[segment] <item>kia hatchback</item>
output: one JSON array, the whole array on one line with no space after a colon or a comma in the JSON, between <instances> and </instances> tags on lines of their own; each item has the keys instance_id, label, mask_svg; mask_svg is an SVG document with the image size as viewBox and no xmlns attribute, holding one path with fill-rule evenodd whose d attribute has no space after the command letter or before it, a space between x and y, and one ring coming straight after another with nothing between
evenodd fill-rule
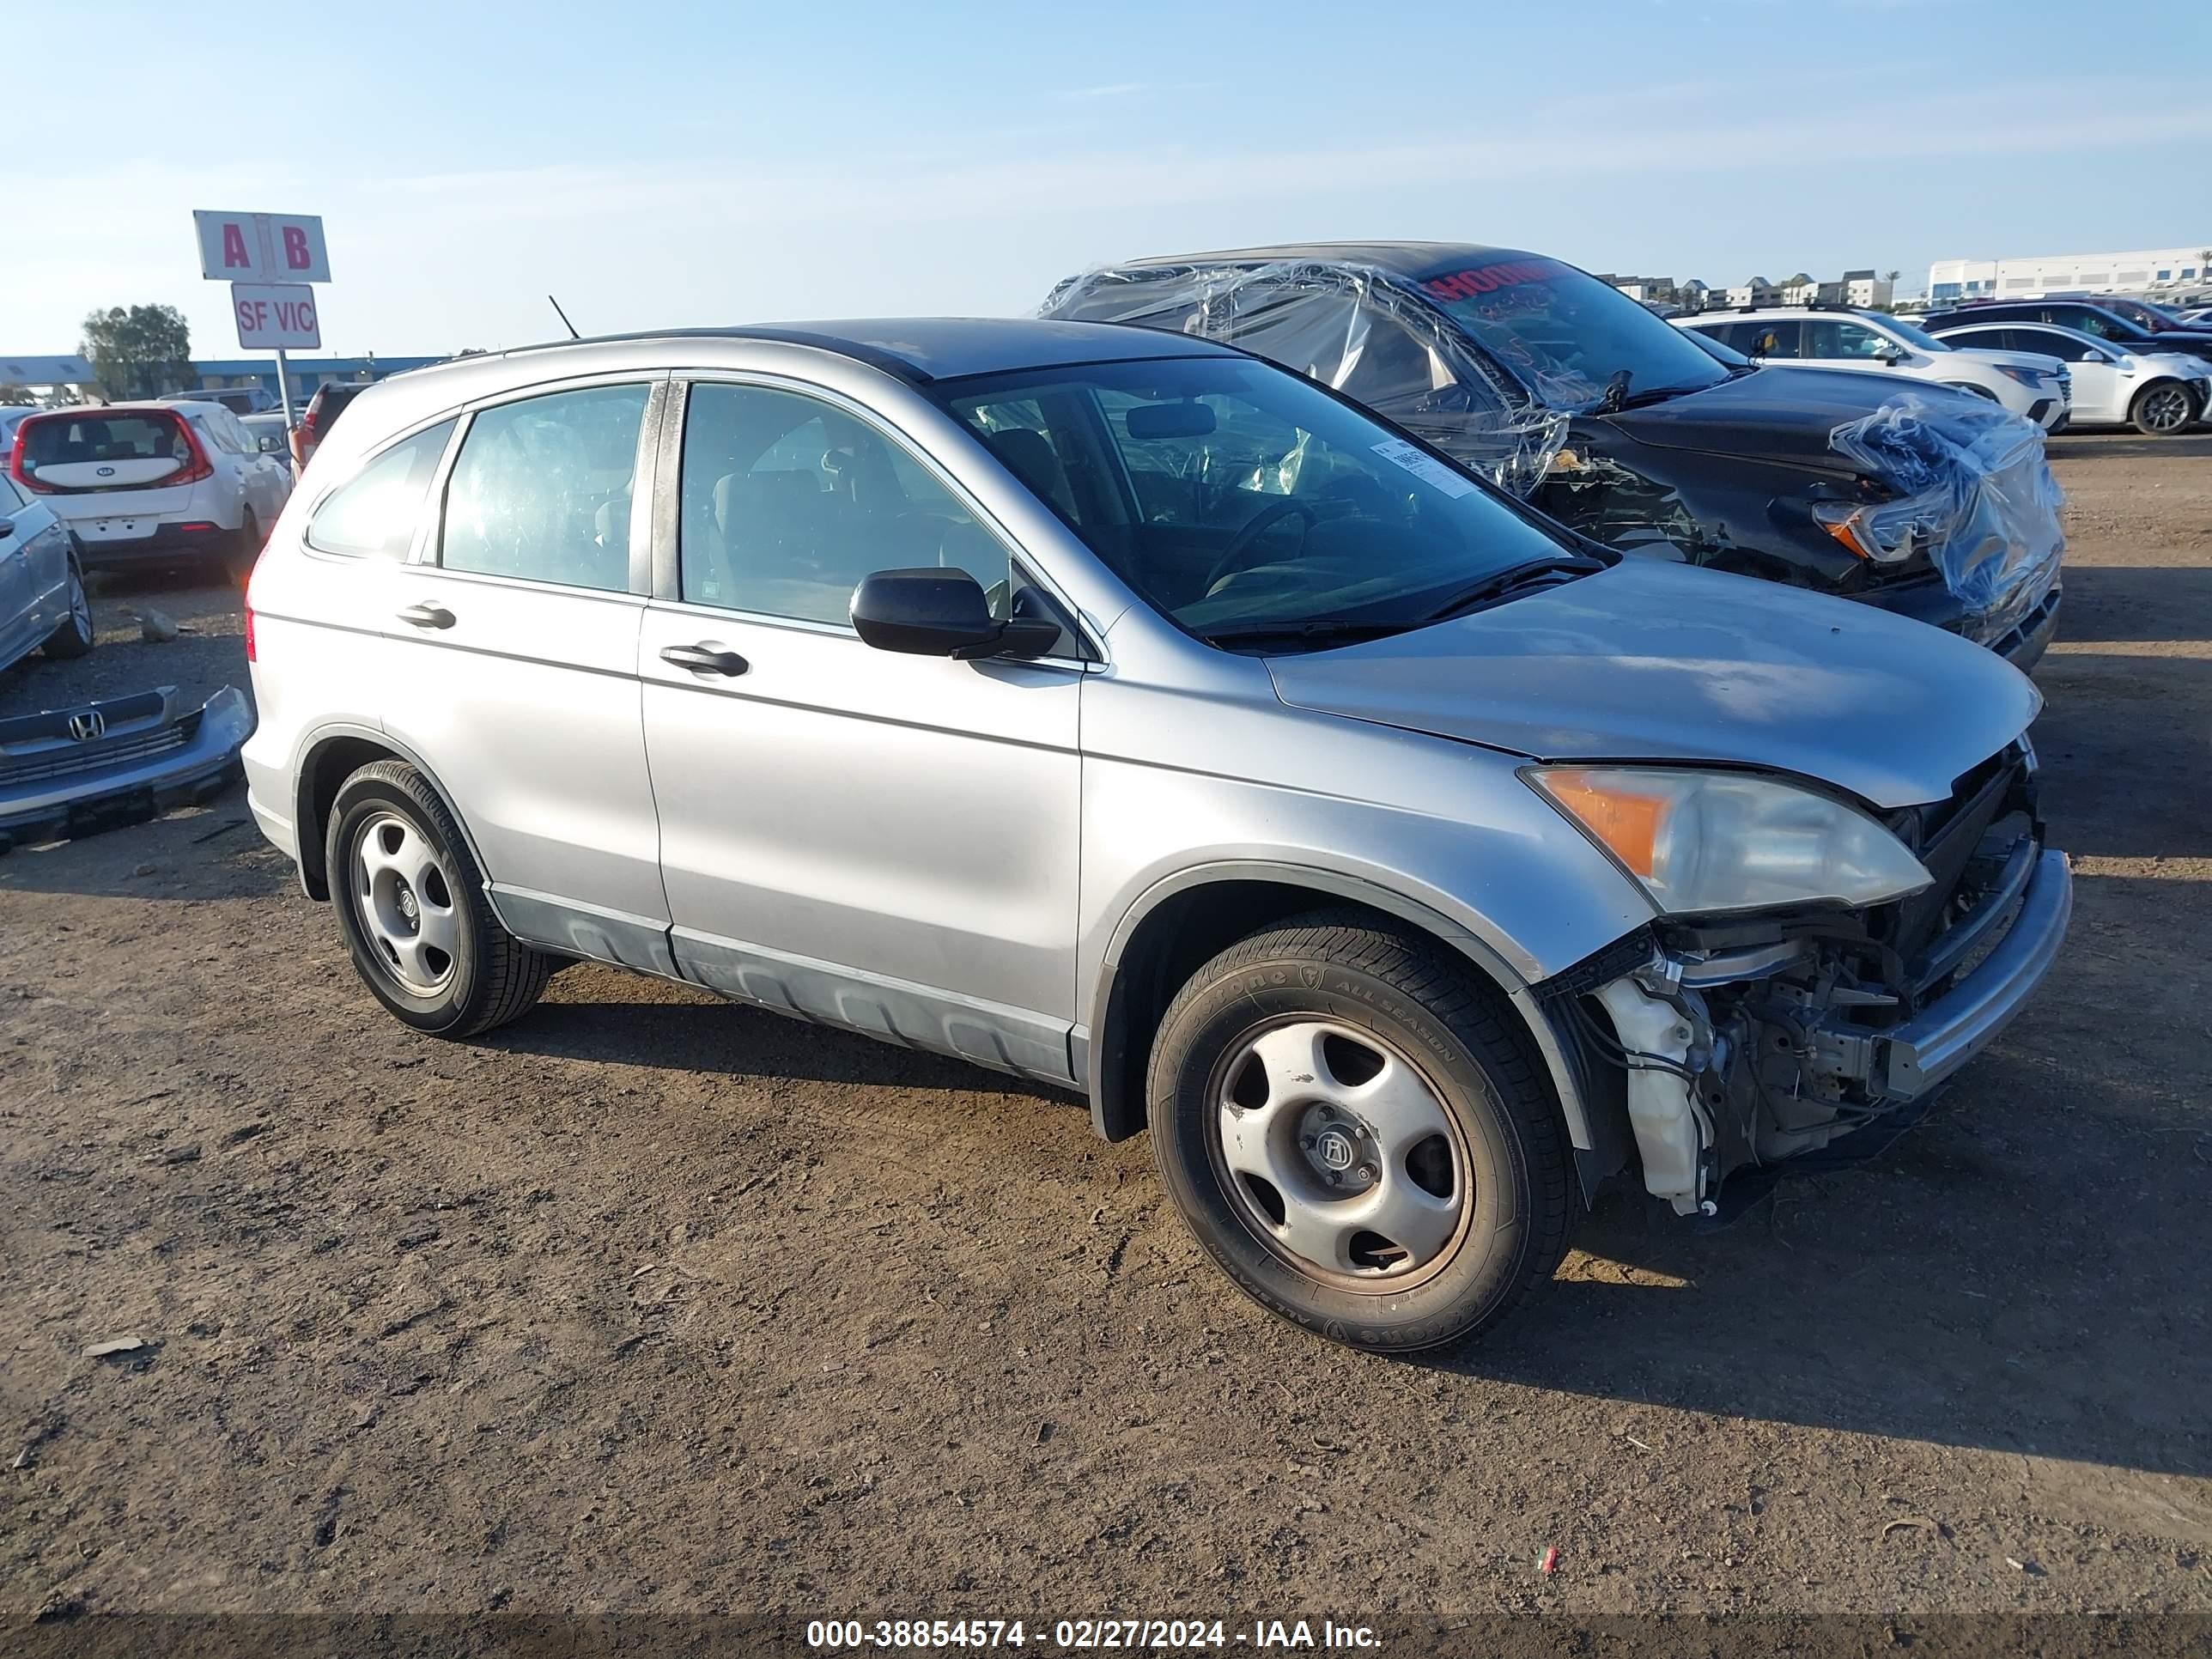
<instances>
[{"instance_id":1,"label":"kia hatchback","mask_svg":"<svg viewBox=\"0 0 2212 1659\"><path fill-rule=\"evenodd\" d=\"M291 493L291 473L277 458L265 454L232 411L215 403L179 401L42 411L27 417L16 428L8 467L15 483L39 497L68 525L87 569L202 561L242 575Z\"/></svg>"},{"instance_id":2,"label":"kia hatchback","mask_svg":"<svg viewBox=\"0 0 2212 1659\"><path fill-rule=\"evenodd\" d=\"M1475 1329L1550 1275L1589 1195L1626 1179L1684 1215L1715 1214L1806 1153L1850 1154L1892 1137L2019 1012L2051 964L2069 914L2070 876L2038 817L2031 683L1990 652L1887 612L1728 574L1626 557L1571 535L1349 401L1237 350L1148 331L1058 322L909 321L659 334L471 357L367 390L311 465L251 582L247 635L261 724L245 750L253 814L321 900L370 994L414 1030L464 1039L526 1014L559 965L586 957L1081 1092L1107 1139L1151 1130L1164 1187L1203 1248L1263 1306L1330 1338L1377 1349L1418 1349Z\"/></svg>"}]
</instances>

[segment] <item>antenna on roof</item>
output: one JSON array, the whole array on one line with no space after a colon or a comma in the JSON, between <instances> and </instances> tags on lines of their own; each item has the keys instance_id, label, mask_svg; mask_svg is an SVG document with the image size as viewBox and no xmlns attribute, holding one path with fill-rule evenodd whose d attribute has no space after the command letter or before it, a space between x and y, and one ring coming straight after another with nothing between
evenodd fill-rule
<instances>
[{"instance_id":1,"label":"antenna on roof","mask_svg":"<svg viewBox=\"0 0 2212 1659\"><path fill-rule=\"evenodd\" d=\"M546 297L556 313L563 325L567 328L572 340L580 340L580 336L556 298L549 293Z\"/></svg>"}]
</instances>

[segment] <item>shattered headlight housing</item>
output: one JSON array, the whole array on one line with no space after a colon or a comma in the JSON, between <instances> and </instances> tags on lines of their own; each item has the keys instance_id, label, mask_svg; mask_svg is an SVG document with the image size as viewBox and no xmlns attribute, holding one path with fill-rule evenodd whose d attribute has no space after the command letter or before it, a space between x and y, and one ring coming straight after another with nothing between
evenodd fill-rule
<instances>
[{"instance_id":1,"label":"shattered headlight housing","mask_svg":"<svg viewBox=\"0 0 2212 1659\"><path fill-rule=\"evenodd\" d=\"M1752 774L1646 766L1535 766L1520 775L1637 880L1662 914L1696 914L1757 909L1831 902L1859 908L1924 889L1934 878L1895 836L1867 814L1802 786Z\"/></svg>"}]
</instances>

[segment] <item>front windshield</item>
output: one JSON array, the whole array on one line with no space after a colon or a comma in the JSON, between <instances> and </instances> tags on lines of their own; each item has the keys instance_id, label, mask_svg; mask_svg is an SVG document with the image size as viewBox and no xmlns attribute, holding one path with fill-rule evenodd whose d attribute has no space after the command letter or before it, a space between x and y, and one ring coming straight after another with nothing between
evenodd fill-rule
<instances>
[{"instance_id":1,"label":"front windshield","mask_svg":"<svg viewBox=\"0 0 2212 1659\"><path fill-rule=\"evenodd\" d=\"M1949 345L1911 321L1897 315L1889 315L1883 319L1883 326L1894 335L1918 349L1929 352L1945 352L1953 349Z\"/></svg>"},{"instance_id":2,"label":"front windshield","mask_svg":"<svg viewBox=\"0 0 2212 1659\"><path fill-rule=\"evenodd\" d=\"M1464 472L1302 379L1257 361L1211 356L1048 368L937 383L930 391L1146 601L1194 635L1226 641L1268 635L1382 633L1420 625L1489 577L1533 562L1588 558Z\"/></svg>"},{"instance_id":3,"label":"front windshield","mask_svg":"<svg viewBox=\"0 0 2212 1659\"><path fill-rule=\"evenodd\" d=\"M1601 399L1616 374L1627 372L1626 400L1705 388L1726 380L1729 371L1676 328L1613 288L1578 270L1549 258L1503 254L1481 264L1439 269L1419 280L1415 287L1547 405L1565 410L1588 409Z\"/></svg>"}]
</instances>

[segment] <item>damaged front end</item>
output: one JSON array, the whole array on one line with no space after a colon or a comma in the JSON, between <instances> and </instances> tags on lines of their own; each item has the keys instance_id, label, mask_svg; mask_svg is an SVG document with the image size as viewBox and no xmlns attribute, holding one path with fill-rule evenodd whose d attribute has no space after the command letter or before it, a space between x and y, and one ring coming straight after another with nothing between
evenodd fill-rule
<instances>
[{"instance_id":1,"label":"damaged front end","mask_svg":"<svg viewBox=\"0 0 2212 1659\"><path fill-rule=\"evenodd\" d=\"M1646 1190L1683 1214L1733 1212L1763 1194L1778 1174L1842 1163L1880 1150L1922 1115L1939 1086L1996 1037L2046 974L2063 939L2072 902L2067 857L2046 846L2036 806L2033 756L2023 740L1962 777L1948 800L1885 815L1884 823L1935 878L1922 890L1866 908L1822 907L1709 918L1668 917L1543 987L1546 1011L1574 1060L1599 1126L1583 1170L1589 1186L1638 1162Z\"/></svg>"},{"instance_id":2,"label":"damaged front end","mask_svg":"<svg viewBox=\"0 0 2212 1659\"><path fill-rule=\"evenodd\" d=\"M200 704L188 703L173 686L163 686L119 698L0 720L0 851L43 840L70 839L150 817L173 806L204 799L226 785L239 769L239 751L255 727L253 710L241 690L226 686Z\"/></svg>"}]
</instances>

